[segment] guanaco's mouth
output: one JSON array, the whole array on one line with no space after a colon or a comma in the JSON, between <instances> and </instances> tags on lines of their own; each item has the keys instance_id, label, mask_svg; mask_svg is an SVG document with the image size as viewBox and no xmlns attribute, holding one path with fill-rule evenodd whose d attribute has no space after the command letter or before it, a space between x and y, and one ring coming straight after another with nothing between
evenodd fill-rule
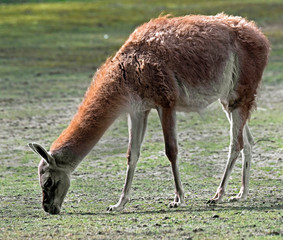
<instances>
[{"instance_id":1,"label":"guanaco's mouth","mask_svg":"<svg viewBox=\"0 0 283 240\"><path fill-rule=\"evenodd\" d=\"M45 212L52 214L59 214L60 212L60 207L55 205L51 205L43 204L43 208Z\"/></svg>"}]
</instances>

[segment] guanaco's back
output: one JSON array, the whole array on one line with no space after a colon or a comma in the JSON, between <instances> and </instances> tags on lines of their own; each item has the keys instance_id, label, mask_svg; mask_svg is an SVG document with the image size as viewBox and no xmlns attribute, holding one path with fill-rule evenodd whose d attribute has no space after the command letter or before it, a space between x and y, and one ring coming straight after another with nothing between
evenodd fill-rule
<instances>
[{"instance_id":1,"label":"guanaco's back","mask_svg":"<svg viewBox=\"0 0 283 240\"><path fill-rule=\"evenodd\" d=\"M266 38L253 22L249 22L243 18L220 14L215 16L202 16L196 15L172 18L168 17L162 17L152 20L136 29L114 57L113 62L119 65L123 79L133 92L150 103L166 107L177 104L184 111L194 111L202 108L219 98L229 106L233 106L243 99L243 105L247 101L253 106L257 88L264 68L267 62L269 48L269 44Z\"/></svg>"}]
</instances>

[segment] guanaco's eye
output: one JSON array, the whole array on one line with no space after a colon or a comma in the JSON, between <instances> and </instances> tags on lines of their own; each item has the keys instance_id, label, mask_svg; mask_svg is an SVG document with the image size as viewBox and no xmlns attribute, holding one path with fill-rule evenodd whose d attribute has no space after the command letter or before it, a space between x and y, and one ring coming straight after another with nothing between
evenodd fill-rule
<instances>
[{"instance_id":1,"label":"guanaco's eye","mask_svg":"<svg viewBox=\"0 0 283 240\"><path fill-rule=\"evenodd\" d=\"M53 183L51 178L48 178L46 182L44 184L44 188L50 188L51 187Z\"/></svg>"}]
</instances>

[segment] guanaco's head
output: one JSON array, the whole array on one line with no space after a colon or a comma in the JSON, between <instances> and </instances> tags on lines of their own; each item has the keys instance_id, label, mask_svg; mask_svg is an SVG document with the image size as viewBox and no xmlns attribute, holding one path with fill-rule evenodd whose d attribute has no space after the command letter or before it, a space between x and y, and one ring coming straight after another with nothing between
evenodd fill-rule
<instances>
[{"instance_id":1,"label":"guanaco's head","mask_svg":"<svg viewBox=\"0 0 283 240\"><path fill-rule=\"evenodd\" d=\"M42 191L42 195L43 197L42 202L42 206L45 211L51 214L59 214L61 209L62 204L70 185L70 173L65 169L58 167L56 163L55 158L42 147L38 144L34 143L28 143L29 147L37 154L42 157L38 167L39 180Z\"/></svg>"}]
</instances>

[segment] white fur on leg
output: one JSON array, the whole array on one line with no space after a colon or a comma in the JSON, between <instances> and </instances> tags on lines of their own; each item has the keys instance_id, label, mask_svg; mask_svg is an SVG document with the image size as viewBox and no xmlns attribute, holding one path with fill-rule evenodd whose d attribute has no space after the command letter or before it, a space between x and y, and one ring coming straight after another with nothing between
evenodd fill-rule
<instances>
[{"instance_id":1,"label":"white fur on leg","mask_svg":"<svg viewBox=\"0 0 283 240\"><path fill-rule=\"evenodd\" d=\"M139 158L141 145L143 140L146 129L148 112L140 113L129 115L128 119L129 137L129 142L128 153L129 155L128 160L128 164L125 182L123 190L119 200L117 204L109 206L107 209L108 212L119 211L123 210L126 204L130 198L130 192L134 174L136 167L137 162Z\"/></svg>"},{"instance_id":2,"label":"white fur on leg","mask_svg":"<svg viewBox=\"0 0 283 240\"><path fill-rule=\"evenodd\" d=\"M137 160L136 159L135 165L130 166L128 165L127 169L127 173L124 187L121 195L119 200L117 204L109 206L107 209L108 212L117 211L122 211L124 208L126 204L129 200L130 196L130 189L132 182L135 169Z\"/></svg>"},{"instance_id":3,"label":"white fur on leg","mask_svg":"<svg viewBox=\"0 0 283 240\"><path fill-rule=\"evenodd\" d=\"M239 109L234 109L230 115L230 117L227 113L228 119L230 118L230 143L228 159L222 179L216 193L212 199L207 202L209 204L213 204L221 202L223 197L224 196L226 187L233 168L240 151L239 150L239 134L241 134L241 128L243 128L243 121L241 118Z\"/></svg>"},{"instance_id":4,"label":"white fur on leg","mask_svg":"<svg viewBox=\"0 0 283 240\"><path fill-rule=\"evenodd\" d=\"M237 195L237 196L230 198L229 201L242 201L246 200L248 194L249 188L249 184L250 168L251 160L252 152L251 154L253 141L251 134L247 125L246 125L244 129L243 137L244 143L244 148L242 151L242 185L240 191Z\"/></svg>"}]
</instances>

